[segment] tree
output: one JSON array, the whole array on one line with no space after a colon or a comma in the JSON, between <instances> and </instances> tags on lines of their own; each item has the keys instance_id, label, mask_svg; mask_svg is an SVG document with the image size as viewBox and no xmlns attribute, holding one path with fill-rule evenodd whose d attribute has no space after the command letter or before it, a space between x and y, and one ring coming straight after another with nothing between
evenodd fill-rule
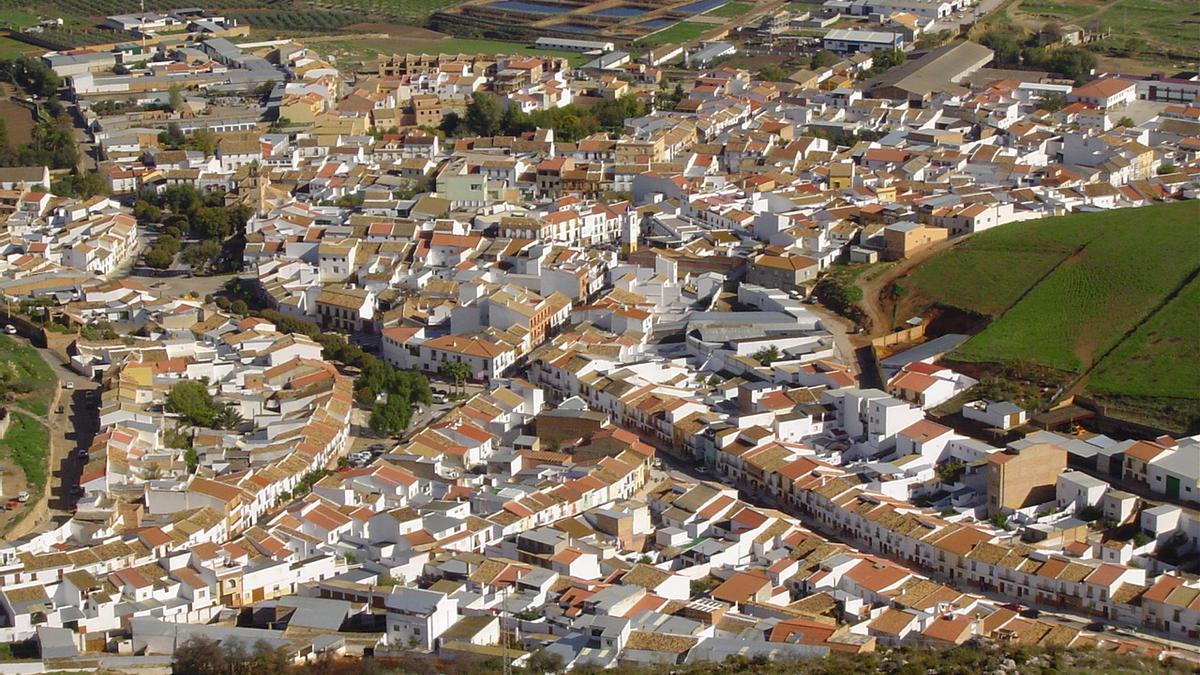
<instances>
[{"instance_id":1,"label":"tree","mask_svg":"<svg viewBox=\"0 0 1200 675\"><path fill-rule=\"evenodd\" d=\"M185 449L184 458L187 469L189 473L195 473L199 465L199 456L195 449L190 447Z\"/></svg>"},{"instance_id":2,"label":"tree","mask_svg":"<svg viewBox=\"0 0 1200 675\"><path fill-rule=\"evenodd\" d=\"M167 127L166 131L159 134L158 140L160 144L175 149L182 147L186 142L186 138L178 124L174 122L170 122Z\"/></svg>"},{"instance_id":3,"label":"tree","mask_svg":"<svg viewBox=\"0 0 1200 675\"><path fill-rule=\"evenodd\" d=\"M161 235L155 242L143 255L146 266L156 269L166 269L170 267L174 260L175 255L179 252L180 244L178 238L168 235Z\"/></svg>"},{"instance_id":4,"label":"tree","mask_svg":"<svg viewBox=\"0 0 1200 675\"><path fill-rule=\"evenodd\" d=\"M179 84L172 84L168 91L168 101L167 106L171 112L179 112L183 106L184 100Z\"/></svg>"},{"instance_id":5,"label":"tree","mask_svg":"<svg viewBox=\"0 0 1200 675\"><path fill-rule=\"evenodd\" d=\"M495 136L500 130L502 113L499 103L494 95L484 92L477 92L473 94L471 103L467 107L464 123L468 129L478 136Z\"/></svg>"},{"instance_id":6,"label":"tree","mask_svg":"<svg viewBox=\"0 0 1200 675\"><path fill-rule=\"evenodd\" d=\"M226 403L215 416L213 422L213 427L220 429L234 429L244 422L244 419L238 410L237 406L231 403Z\"/></svg>"},{"instance_id":7,"label":"tree","mask_svg":"<svg viewBox=\"0 0 1200 675\"><path fill-rule=\"evenodd\" d=\"M166 404L166 411L180 415L191 426L211 427L220 411L208 391L207 387L204 383L194 380L184 380L173 385L167 397Z\"/></svg>"},{"instance_id":8,"label":"tree","mask_svg":"<svg viewBox=\"0 0 1200 675\"><path fill-rule=\"evenodd\" d=\"M215 640L202 636L196 636L190 638L175 648L172 664L172 673L179 675L224 675L230 671L229 666L225 658L225 651Z\"/></svg>"},{"instance_id":9,"label":"tree","mask_svg":"<svg viewBox=\"0 0 1200 675\"><path fill-rule=\"evenodd\" d=\"M1157 168L1156 173L1158 175L1165 175L1177 172L1177 169L1173 164L1168 162L1164 162Z\"/></svg>"},{"instance_id":10,"label":"tree","mask_svg":"<svg viewBox=\"0 0 1200 675\"><path fill-rule=\"evenodd\" d=\"M777 346L771 345L758 350L751 356L763 366L768 366L772 363L780 358L781 354Z\"/></svg>"},{"instance_id":11,"label":"tree","mask_svg":"<svg viewBox=\"0 0 1200 675\"><path fill-rule=\"evenodd\" d=\"M216 241L212 240L207 240L185 247L180 256L180 261L195 268L199 268L213 261L216 256L220 254L221 248L220 244Z\"/></svg>"},{"instance_id":12,"label":"tree","mask_svg":"<svg viewBox=\"0 0 1200 675\"><path fill-rule=\"evenodd\" d=\"M839 58L832 52L827 50L822 49L813 54L810 61L810 68L817 69L828 67L838 62Z\"/></svg>"},{"instance_id":13,"label":"tree","mask_svg":"<svg viewBox=\"0 0 1200 675\"><path fill-rule=\"evenodd\" d=\"M457 112L451 111L444 115L442 120L438 128L448 136L456 136L463 122L460 115Z\"/></svg>"},{"instance_id":14,"label":"tree","mask_svg":"<svg viewBox=\"0 0 1200 675\"><path fill-rule=\"evenodd\" d=\"M388 436L400 433L407 427L411 408L401 402L401 397L396 395L390 395L375 403L369 421L369 427L378 434Z\"/></svg>"},{"instance_id":15,"label":"tree","mask_svg":"<svg viewBox=\"0 0 1200 675\"><path fill-rule=\"evenodd\" d=\"M471 376L470 369L467 364L459 361L444 361L439 368L439 373L453 381L456 388L461 390L462 383Z\"/></svg>"},{"instance_id":16,"label":"tree","mask_svg":"<svg viewBox=\"0 0 1200 675\"><path fill-rule=\"evenodd\" d=\"M1051 93L1042 97L1040 104L1041 107L1049 112L1055 112L1061 109L1065 104L1063 96L1057 93Z\"/></svg>"},{"instance_id":17,"label":"tree","mask_svg":"<svg viewBox=\"0 0 1200 675\"><path fill-rule=\"evenodd\" d=\"M107 195L109 191L108 186L99 173L87 171L81 172L77 168L69 174L53 184L51 190L55 195L85 199L99 195Z\"/></svg>"},{"instance_id":18,"label":"tree","mask_svg":"<svg viewBox=\"0 0 1200 675\"><path fill-rule=\"evenodd\" d=\"M190 217L191 233L199 239L224 239L233 234L235 228L230 210L223 207L203 207L196 210L194 214Z\"/></svg>"},{"instance_id":19,"label":"tree","mask_svg":"<svg viewBox=\"0 0 1200 675\"><path fill-rule=\"evenodd\" d=\"M1127 116L1123 116L1117 121L1116 126L1121 127L1130 128L1136 126L1135 122L1131 118Z\"/></svg>"},{"instance_id":20,"label":"tree","mask_svg":"<svg viewBox=\"0 0 1200 675\"><path fill-rule=\"evenodd\" d=\"M533 673L557 673L562 671L564 667L563 660L557 653L547 652L544 648L535 652L529 657L526 668Z\"/></svg>"},{"instance_id":21,"label":"tree","mask_svg":"<svg viewBox=\"0 0 1200 675\"><path fill-rule=\"evenodd\" d=\"M786 74L779 66L773 65L768 65L760 69L757 73L758 79L766 81L775 82L781 81L786 78Z\"/></svg>"},{"instance_id":22,"label":"tree","mask_svg":"<svg viewBox=\"0 0 1200 675\"><path fill-rule=\"evenodd\" d=\"M217 147L217 139L215 134L210 129L202 128L193 132L191 136L187 141L187 146L191 149L202 152L206 157L214 155Z\"/></svg>"}]
</instances>

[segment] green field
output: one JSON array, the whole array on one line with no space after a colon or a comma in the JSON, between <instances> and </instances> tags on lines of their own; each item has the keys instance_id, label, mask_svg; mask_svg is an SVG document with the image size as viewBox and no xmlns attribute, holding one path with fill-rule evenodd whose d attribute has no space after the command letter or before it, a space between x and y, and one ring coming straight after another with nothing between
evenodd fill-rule
<instances>
[{"instance_id":1,"label":"green field","mask_svg":"<svg viewBox=\"0 0 1200 675\"><path fill-rule=\"evenodd\" d=\"M1080 372L1112 347L1189 276L1200 263L1200 229L1195 226L1200 213L1196 204L1185 202L1173 205L1070 216L1086 244L1080 253L1070 255L1005 313L969 341L955 354L961 360L996 362L1021 359L1071 372Z\"/></svg>"},{"instance_id":2,"label":"green field","mask_svg":"<svg viewBox=\"0 0 1200 675\"><path fill-rule=\"evenodd\" d=\"M427 53L466 54L555 56L568 59L572 66L576 66L592 58L580 53L551 50L536 49L524 43L482 39L462 38L429 39L421 38L393 38L388 39L342 40L324 40L311 42L307 45L322 54L336 56L339 63L367 61L395 53Z\"/></svg>"},{"instance_id":3,"label":"green field","mask_svg":"<svg viewBox=\"0 0 1200 675\"><path fill-rule=\"evenodd\" d=\"M1191 201L1149 207L1080 214L1011 224L989 230L931 258L897 282L903 313L918 312L932 303L994 318L988 325L950 356L955 360L983 363L1026 362L1050 367L1067 375L1089 372L1088 391L1114 400L1135 401L1139 418L1188 426L1194 406L1156 403L1147 399L1200 401L1200 370L1194 366L1200 356L1200 282L1185 283L1200 267L1200 204Z\"/></svg>"},{"instance_id":4,"label":"green field","mask_svg":"<svg viewBox=\"0 0 1200 675\"><path fill-rule=\"evenodd\" d=\"M934 257L911 272L898 284L908 293L915 294L918 301L928 300L970 312L991 316L998 315L1018 300L1022 294L1055 266L1100 234L1102 230L1092 226L1107 215L1116 223L1119 219L1113 213L1074 215L1011 224L989 230L969 238L953 249Z\"/></svg>"},{"instance_id":5,"label":"green field","mask_svg":"<svg viewBox=\"0 0 1200 675\"><path fill-rule=\"evenodd\" d=\"M31 493L42 490L48 474L47 457L49 446L49 439L46 427L36 420L22 413L15 413L9 428L0 444L4 446L15 463L24 473L28 489Z\"/></svg>"},{"instance_id":6,"label":"green field","mask_svg":"<svg viewBox=\"0 0 1200 675\"><path fill-rule=\"evenodd\" d=\"M1194 59L1200 54L1200 25L1197 21L1197 14L1200 10L1200 3L1196 0L1117 0L1100 18L1101 29L1121 39L1140 38L1149 44L1148 52L1168 50Z\"/></svg>"},{"instance_id":7,"label":"green field","mask_svg":"<svg viewBox=\"0 0 1200 675\"><path fill-rule=\"evenodd\" d=\"M1200 279L1193 279L1180 293L1100 362L1089 380L1088 387L1093 393L1134 396L1200 399L1200 368L1194 364L1200 364ZM1154 367L1163 363L1176 366L1168 368Z\"/></svg>"},{"instance_id":8,"label":"green field","mask_svg":"<svg viewBox=\"0 0 1200 675\"><path fill-rule=\"evenodd\" d=\"M726 4L704 13L707 16L734 18L745 16L754 9L754 4L735 0Z\"/></svg>"},{"instance_id":9,"label":"green field","mask_svg":"<svg viewBox=\"0 0 1200 675\"><path fill-rule=\"evenodd\" d=\"M682 44L696 40L703 34L714 29L714 25L694 22L681 22L657 32L638 39L634 44L644 47L654 47L667 44Z\"/></svg>"},{"instance_id":10,"label":"green field","mask_svg":"<svg viewBox=\"0 0 1200 675\"><path fill-rule=\"evenodd\" d=\"M459 4L463 0L323 0L319 5L357 12L361 15L369 13L390 18L400 22L415 25L422 25L426 17L438 10Z\"/></svg>"},{"instance_id":11,"label":"green field","mask_svg":"<svg viewBox=\"0 0 1200 675\"><path fill-rule=\"evenodd\" d=\"M1096 6L1077 2L1050 0L1022 0L1021 5L1021 12L1035 16L1064 21L1069 21L1096 11Z\"/></svg>"}]
</instances>

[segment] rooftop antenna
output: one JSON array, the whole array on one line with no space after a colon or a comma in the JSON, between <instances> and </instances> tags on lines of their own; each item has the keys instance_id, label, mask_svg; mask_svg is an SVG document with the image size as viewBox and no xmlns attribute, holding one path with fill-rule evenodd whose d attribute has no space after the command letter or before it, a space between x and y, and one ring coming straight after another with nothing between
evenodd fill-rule
<instances>
[{"instance_id":1,"label":"rooftop antenna","mask_svg":"<svg viewBox=\"0 0 1200 675\"><path fill-rule=\"evenodd\" d=\"M144 55L146 51L146 37L144 25L145 23L145 0L140 0L140 13L139 17L142 46L142 54Z\"/></svg>"}]
</instances>

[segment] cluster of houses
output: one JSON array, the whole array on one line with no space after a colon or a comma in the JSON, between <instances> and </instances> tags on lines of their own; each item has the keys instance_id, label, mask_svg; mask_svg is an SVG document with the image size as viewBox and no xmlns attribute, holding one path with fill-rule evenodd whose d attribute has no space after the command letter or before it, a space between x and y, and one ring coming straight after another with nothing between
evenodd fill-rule
<instances>
[{"instance_id":1,"label":"cluster of houses","mask_svg":"<svg viewBox=\"0 0 1200 675\"><path fill-rule=\"evenodd\" d=\"M967 41L944 46L861 83L873 60L869 51L771 83L731 66L698 71L667 106L657 64L613 58L575 71L558 56L398 55L349 74L296 43L239 46L220 37L157 51L133 73L68 72L116 198L180 184L224 193L226 205L248 207L241 287L262 307L344 334L394 367L442 374L456 362L484 389L377 447L359 467L343 462L366 425L350 376L325 359L320 344L261 318L232 316L203 299L167 297L132 280L103 280L138 248L135 220L110 198L76 201L46 194L46 173L0 168L0 208L10 193L3 289L9 298L55 297L71 321L133 323L136 335L74 342L70 367L103 383L73 518L48 531L0 545L0 640L36 639L44 656L94 658L116 669L158 663L191 635L276 645L298 660L333 654L425 652L522 660L542 649L567 665L680 664L739 656L811 657L911 643L945 647L980 640L1131 651L1165 659L1200 633L1200 585L1178 569L1200 550L1200 437L1132 441L1034 430L1004 444L977 439L934 421L930 410L969 396L977 381L922 354L892 356L882 388L863 387L830 329L804 300L812 282L838 260L902 259L934 243L1025 219L1194 197L1200 170L1200 107L1192 100L1155 104L1152 116L1122 121L1135 101L1155 101L1143 81L1113 75L1076 87L989 69L991 50ZM537 111L634 95L648 110L614 130L567 141L545 128L507 136L444 135L478 92L492 93L503 110ZM970 400L961 416L988 428L1027 431L1025 411L1006 401ZM844 2L846 14L908 14L936 21L961 8L950 2ZM1165 642L1038 618L1037 608L1139 630ZM214 131L214 148L164 148L159 133ZM199 420L171 395L199 382L210 414ZM222 105L222 94L264 85L266 106ZM150 105L180 82L190 89L174 111ZM101 116L94 104L116 97L136 106Z\"/></svg>"}]
</instances>

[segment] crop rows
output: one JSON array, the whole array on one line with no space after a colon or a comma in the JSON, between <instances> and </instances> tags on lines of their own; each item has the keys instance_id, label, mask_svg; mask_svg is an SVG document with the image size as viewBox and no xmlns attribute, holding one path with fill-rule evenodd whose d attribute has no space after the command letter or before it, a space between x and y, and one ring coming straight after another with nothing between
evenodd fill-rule
<instances>
[{"instance_id":1,"label":"crop rows","mask_svg":"<svg viewBox=\"0 0 1200 675\"><path fill-rule=\"evenodd\" d=\"M248 12L244 11L226 12L227 16L254 27L287 30L295 30L317 32L338 29L363 20L362 15L339 11L311 10L296 11L269 10Z\"/></svg>"}]
</instances>

